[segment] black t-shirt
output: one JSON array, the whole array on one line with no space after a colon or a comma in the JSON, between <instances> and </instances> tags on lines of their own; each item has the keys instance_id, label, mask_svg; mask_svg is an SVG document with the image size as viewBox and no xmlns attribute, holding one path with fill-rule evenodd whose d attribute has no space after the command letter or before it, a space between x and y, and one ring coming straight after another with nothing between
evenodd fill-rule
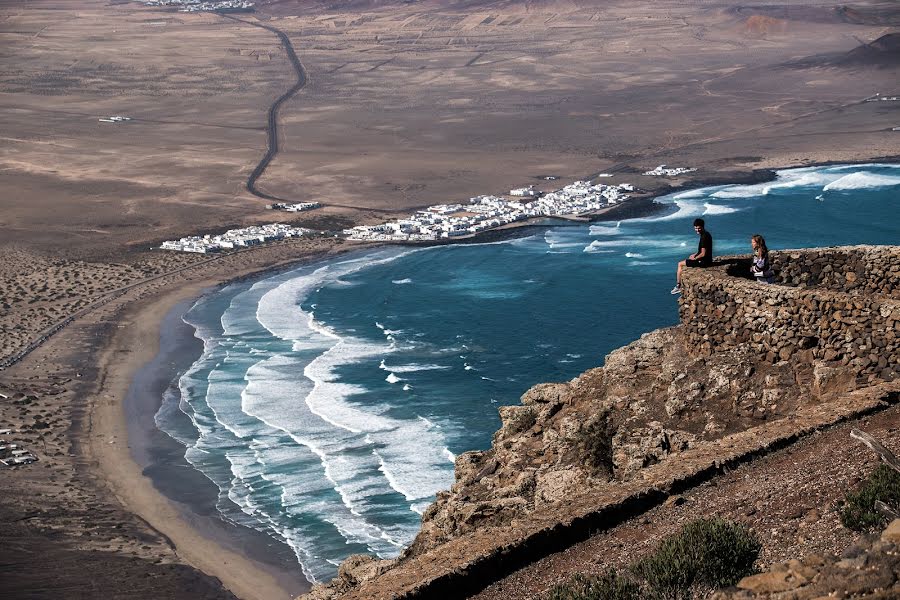
<instances>
[{"instance_id":1,"label":"black t-shirt","mask_svg":"<svg viewBox=\"0 0 900 600\"><path fill-rule=\"evenodd\" d=\"M698 250L698 255L705 247L706 251L704 256L699 259L700 263L707 266L712 264L713 250L713 242L711 234L705 230L700 235Z\"/></svg>"}]
</instances>

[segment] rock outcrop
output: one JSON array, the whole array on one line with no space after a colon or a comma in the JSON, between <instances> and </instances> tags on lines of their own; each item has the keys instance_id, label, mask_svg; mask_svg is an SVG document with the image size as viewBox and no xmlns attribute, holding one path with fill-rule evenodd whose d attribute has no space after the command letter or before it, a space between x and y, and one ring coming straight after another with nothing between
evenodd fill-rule
<instances>
[{"instance_id":1,"label":"rock outcrop","mask_svg":"<svg viewBox=\"0 0 900 600\"><path fill-rule=\"evenodd\" d=\"M714 594L711 600L810 600L822 598L865 598L886 600L900 598L900 520L894 520L881 535L866 538L848 548L842 555L825 557L813 555L775 565L768 571L747 577L739 582L736 591L725 591Z\"/></svg>"}]
</instances>

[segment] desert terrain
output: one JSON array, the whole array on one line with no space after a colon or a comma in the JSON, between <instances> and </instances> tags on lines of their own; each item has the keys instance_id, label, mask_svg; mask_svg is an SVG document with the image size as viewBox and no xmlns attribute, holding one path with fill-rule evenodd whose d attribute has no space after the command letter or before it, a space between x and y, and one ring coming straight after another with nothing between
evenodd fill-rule
<instances>
[{"instance_id":1,"label":"desert terrain","mask_svg":"<svg viewBox=\"0 0 900 600\"><path fill-rule=\"evenodd\" d=\"M278 220L329 232L354 224L377 222L419 207L532 183L551 189L536 177L553 173L563 183L604 172L651 192L747 177L757 170L833 162L898 160L900 142L900 101L865 101L900 94L900 11L895 2L802 2L712 3L563 1L371 2L260 1L252 13L191 13L117 0L0 0L0 362L34 346L36 350L0 373L0 422L39 455L35 466L1 470L0 532L5 569L0 589L17 597L142 596L150 589L174 597L270 597L280 584L265 566L249 564L234 547L219 554L171 510L127 459L127 443L109 437L125 419L118 407L134 369L154 356L154 327L168 307L222 281L351 246L339 239L317 237L213 258L152 251L164 239ZM324 208L298 215L270 212L267 200L248 191L247 181L266 154L270 108L298 79L279 32L288 38L308 78L277 110L278 151L254 183L259 192L286 200L322 202ZM639 175L660 163L698 168L689 178L663 179ZM97 121L111 114L133 118L120 124Z\"/></svg>"}]
</instances>

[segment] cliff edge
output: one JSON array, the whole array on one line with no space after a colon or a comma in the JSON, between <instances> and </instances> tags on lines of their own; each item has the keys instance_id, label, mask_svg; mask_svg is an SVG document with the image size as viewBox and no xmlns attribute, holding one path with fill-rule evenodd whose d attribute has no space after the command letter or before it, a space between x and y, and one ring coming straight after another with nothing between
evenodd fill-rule
<instances>
[{"instance_id":1,"label":"cliff edge","mask_svg":"<svg viewBox=\"0 0 900 600\"><path fill-rule=\"evenodd\" d=\"M688 270L680 303L681 325L646 334L632 344L608 354L603 367L590 370L570 382L537 385L523 395L521 405L501 408L502 426L487 451L463 453L456 460L456 480L450 490L441 492L423 517L422 529L411 546L393 561L355 555L341 565L338 579L316 587L305 598L375 598L464 597L513 569L583 539L590 532L617 524L664 501L668 496L711 477L728 466L789 443L821 428L887 407L900 399L896 370L900 356L900 247L857 246L773 253L779 283L770 286L750 280L748 260L741 257L721 258L712 269Z\"/></svg>"}]
</instances>

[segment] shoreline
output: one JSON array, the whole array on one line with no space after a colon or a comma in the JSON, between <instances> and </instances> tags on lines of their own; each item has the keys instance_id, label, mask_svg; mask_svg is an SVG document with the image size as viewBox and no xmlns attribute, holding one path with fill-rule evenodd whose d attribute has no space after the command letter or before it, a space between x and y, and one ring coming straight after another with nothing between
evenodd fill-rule
<instances>
[{"instance_id":1,"label":"shoreline","mask_svg":"<svg viewBox=\"0 0 900 600\"><path fill-rule=\"evenodd\" d=\"M105 482L112 493L126 509L166 538L181 560L203 573L219 579L230 592L243 600L264 600L296 597L298 590L307 591L312 585L304 579L298 564L295 573L288 572L283 561L271 559L272 555L283 556L283 550L272 552L267 546L274 541L263 534L196 512L197 498L193 496L183 503L161 491L143 463L151 456L150 441L178 444L155 426L152 420L162 398L153 396L153 389L171 383L164 376L183 367L168 360L162 352L170 341L163 331L168 319L179 321L184 309L209 290L228 283L343 254L356 248L321 248L286 259L275 259L268 264L244 267L228 274L207 273L184 277L147 297L128 300L115 320L119 325L97 350L98 386L89 399L88 417L82 431L75 433L80 451ZM128 401L133 388L138 389L144 382L143 401L151 404L138 405ZM140 432L141 425L128 421L135 416L146 426L149 417L153 430ZM254 550L264 550L265 560L256 560L250 554ZM156 474L158 481L171 475L164 468ZM170 467L183 470L187 465Z\"/></svg>"},{"instance_id":2,"label":"shoreline","mask_svg":"<svg viewBox=\"0 0 900 600\"><path fill-rule=\"evenodd\" d=\"M184 446L156 426L155 418L174 379L202 354L202 343L195 337L193 328L183 321L183 316L197 300L192 298L177 303L166 313L160 325L160 347L155 357L136 372L123 403L127 421L130 455L157 490L179 508L182 517L206 537L231 550L255 557L255 562L275 578L279 585L293 598L310 589L311 584L302 574L292 550L286 545L261 532L223 519L216 509L217 488L184 458Z\"/></svg>"},{"instance_id":3,"label":"shoreline","mask_svg":"<svg viewBox=\"0 0 900 600\"><path fill-rule=\"evenodd\" d=\"M114 334L100 353L99 367L107 375L99 395L113 400L99 402L91 409L90 438L85 451L94 460L113 492L127 508L148 522L151 526L169 539L181 558L204 573L217 577L232 593L244 599L287 598L291 597L268 566L253 559L240 549L227 547L211 537L209 530L203 528L196 518L159 490L131 453L131 437L125 400L138 372L159 354L161 323L173 308L192 299L216 282L202 281L184 286L146 301L139 301L127 307L122 319L125 325ZM129 447L127 452L106 440L127 439Z\"/></svg>"},{"instance_id":4,"label":"shoreline","mask_svg":"<svg viewBox=\"0 0 900 600\"><path fill-rule=\"evenodd\" d=\"M348 253L363 251L386 245L429 246L437 244L379 242L375 243L356 243L328 252L315 252L257 268L251 268L225 276L203 274L182 286L155 293L149 298L129 301L118 321L124 324L105 342L100 354L101 379L104 383L97 397L109 397L112 401L98 401L92 407L89 453L96 461L115 494L127 508L172 540L182 558L200 571L219 578L229 590L244 599L292 597L290 578L276 561L255 560L248 554L254 535L242 530L237 537L250 543L246 545L228 539L227 527L215 527L199 518L195 511L197 501L181 503L159 488L153 477L133 454L141 443L148 444L152 432L133 433L129 420L128 399L142 372L155 361L162 361L165 344L161 343L167 319L212 288ZM529 229L552 226L547 224L527 223L515 228L491 230L473 239L455 240L451 243L476 244L523 236ZM659 211L654 199L664 195L722 183L704 181L702 185L666 189L657 194L633 200ZM125 455L119 450L106 444L105 439L126 436L132 450ZM644 215L620 216L604 214L598 221L634 218ZM873 164L886 161L879 159L856 163L841 162L836 164ZM804 168L834 166L830 164L788 168ZM154 400L158 409L162 394ZM733 185L757 183L743 181ZM297 575L303 576L298 564ZM166 436L153 425L159 435ZM167 365L172 370L179 365Z\"/></svg>"}]
</instances>

